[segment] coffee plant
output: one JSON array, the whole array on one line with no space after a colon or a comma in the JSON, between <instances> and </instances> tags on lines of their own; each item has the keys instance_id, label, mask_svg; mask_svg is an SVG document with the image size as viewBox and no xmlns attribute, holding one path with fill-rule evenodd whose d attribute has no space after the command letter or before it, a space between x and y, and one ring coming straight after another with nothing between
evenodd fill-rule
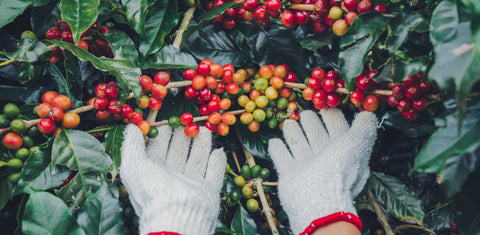
<instances>
[{"instance_id":1,"label":"coffee plant","mask_svg":"<svg viewBox=\"0 0 480 235\"><path fill-rule=\"evenodd\" d=\"M354 201L364 225L361 234L480 234L480 172L479 168L480 140L480 2L476 0L225 0L12 0L2 2L0 10L0 139L0 231L5 234L138 234L138 221L119 173L124 128L128 124L138 125L146 139L158 137L157 125L184 126L186 136L195 137L202 125L212 131L215 147L223 147L228 157L216 234L292 234L286 213L282 209L277 194L277 175L267 151L269 138L280 137L284 119L299 120L302 109L318 110L333 107L341 108L349 121L359 111L375 112L379 121L378 137L370 161L371 175L363 191Z\"/></svg>"}]
</instances>

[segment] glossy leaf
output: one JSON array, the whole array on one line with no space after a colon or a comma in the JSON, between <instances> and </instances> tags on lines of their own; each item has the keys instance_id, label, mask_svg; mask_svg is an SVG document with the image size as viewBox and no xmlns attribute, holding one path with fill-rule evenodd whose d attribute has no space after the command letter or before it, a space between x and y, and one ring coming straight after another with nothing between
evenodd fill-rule
<instances>
[{"instance_id":1,"label":"glossy leaf","mask_svg":"<svg viewBox=\"0 0 480 235\"><path fill-rule=\"evenodd\" d=\"M442 169L446 160L453 156L463 154L480 145L480 120L480 104L476 103L475 105L468 107L461 128L459 128L458 116L459 112L458 111L452 114L447 117L447 122L445 127L440 127L430 138L425 144L415 159L415 165L413 170L432 173L437 172ZM457 131L461 129L461 134Z\"/></svg>"},{"instance_id":2,"label":"glossy leaf","mask_svg":"<svg viewBox=\"0 0 480 235\"><path fill-rule=\"evenodd\" d=\"M35 1L36 0L1 0L0 3L1 6L0 11L0 28L4 27L7 24L13 21L17 16L22 14L26 8L27 8L32 5Z\"/></svg>"},{"instance_id":3,"label":"glossy leaf","mask_svg":"<svg viewBox=\"0 0 480 235\"><path fill-rule=\"evenodd\" d=\"M98 15L97 9L100 3L100 0L61 0L59 6L60 7L62 20L68 22L71 28L74 44L77 45L82 33L86 31L97 19Z\"/></svg>"},{"instance_id":4,"label":"glossy leaf","mask_svg":"<svg viewBox=\"0 0 480 235\"><path fill-rule=\"evenodd\" d=\"M227 64L228 63L238 67L242 65L249 57L240 51L226 32L220 27L210 24L194 32L186 43L184 48L199 60L206 58L208 58L215 63Z\"/></svg>"},{"instance_id":5,"label":"glossy leaf","mask_svg":"<svg viewBox=\"0 0 480 235\"><path fill-rule=\"evenodd\" d=\"M9 59L16 59L17 61L30 62L35 62L39 60L40 56L49 51L51 50L48 47L42 43L38 41L27 38L23 38L25 39L21 39L18 47L17 51L8 53L5 53Z\"/></svg>"},{"instance_id":6,"label":"glossy leaf","mask_svg":"<svg viewBox=\"0 0 480 235\"><path fill-rule=\"evenodd\" d=\"M480 187L480 181L478 180L480 176L480 171L476 170L469 178L469 180L465 184L462 192L455 196L455 200L456 208L458 211L456 220L459 233L464 234L480 234L480 226L478 226L480 223L480 212L477 205L480 205L480 190L478 190Z\"/></svg>"},{"instance_id":7,"label":"glossy leaf","mask_svg":"<svg viewBox=\"0 0 480 235\"><path fill-rule=\"evenodd\" d=\"M408 33L412 31L425 20L420 13L416 12L401 12L403 13L393 19L389 22L389 26L392 31L386 43L386 45L390 53L394 53L405 41L407 39Z\"/></svg>"},{"instance_id":8,"label":"glossy leaf","mask_svg":"<svg viewBox=\"0 0 480 235\"><path fill-rule=\"evenodd\" d=\"M22 219L22 230L23 234L30 235L42 234L49 235L65 234L80 235L86 234L82 228L77 224L74 217L65 204L61 199L47 192L36 192L31 194L29 199L26 205L24 215Z\"/></svg>"},{"instance_id":9,"label":"glossy leaf","mask_svg":"<svg viewBox=\"0 0 480 235\"><path fill-rule=\"evenodd\" d=\"M48 29L56 25L57 22L60 17L60 11L58 7L58 1L51 1L47 4L39 6L37 6L38 2L32 6L31 21L32 31L38 36L44 35Z\"/></svg>"},{"instance_id":10,"label":"glossy leaf","mask_svg":"<svg viewBox=\"0 0 480 235\"><path fill-rule=\"evenodd\" d=\"M60 166L55 166L54 170L51 170L49 163L50 163L50 158L48 157L48 153L44 150L37 150L32 152L29 158L25 161L24 166L22 170L22 177L18 183L15 194L16 195L23 193L32 193L36 191L47 190L51 189L60 185L65 181L70 174L68 168Z\"/></svg>"},{"instance_id":11,"label":"glossy leaf","mask_svg":"<svg viewBox=\"0 0 480 235\"><path fill-rule=\"evenodd\" d=\"M403 132L403 134L411 138L415 138L428 135L433 133L437 128L434 124L431 118L427 118L423 115L420 115L419 119L415 122L406 121L401 112L396 110L397 111L388 111L383 117L383 123L385 126L394 128L399 130Z\"/></svg>"},{"instance_id":12,"label":"glossy leaf","mask_svg":"<svg viewBox=\"0 0 480 235\"><path fill-rule=\"evenodd\" d=\"M89 196L80 212L78 213L77 221L83 228L87 234L111 234L113 235L122 234L122 228L123 224L122 217L122 209L118 197L116 197L111 193L105 180L103 180L101 186L96 193Z\"/></svg>"},{"instance_id":13,"label":"glossy leaf","mask_svg":"<svg viewBox=\"0 0 480 235\"><path fill-rule=\"evenodd\" d=\"M247 150L254 156L259 158L266 159L270 160L270 157L268 153L268 143L269 139L278 136L282 136L279 130L272 131L265 126L261 126L261 130L257 132L250 132L246 126L242 124L236 125L236 130L238 134L239 138L246 150Z\"/></svg>"},{"instance_id":14,"label":"glossy leaf","mask_svg":"<svg viewBox=\"0 0 480 235\"><path fill-rule=\"evenodd\" d=\"M95 193L101 184L100 175L106 175L108 167L111 165L112 161L105 153L105 149L97 139L87 133L77 130L62 130L57 136L54 141L52 149L52 158L50 166L63 165L72 170L78 171L75 177L66 185L55 193L64 200L69 206L71 210L75 210L82 206L88 195Z\"/></svg>"},{"instance_id":15,"label":"glossy leaf","mask_svg":"<svg viewBox=\"0 0 480 235\"><path fill-rule=\"evenodd\" d=\"M257 225L256 225L254 220L250 217L249 213L240 205L236 211L231 223L231 229L235 232L237 232L241 234L256 234L257 232Z\"/></svg>"},{"instance_id":16,"label":"glossy leaf","mask_svg":"<svg viewBox=\"0 0 480 235\"><path fill-rule=\"evenodd\" d=\"M404 184L396 178L392 176L386 175L380 172L371 172L370 178L368 179L367 186L381 206L390 214L399 220L406 223L416 223L423 226L424 210L422 201Z\"/></svg>"},{"instance_id":17,"label":"glossy leaf","mask_svg":"<svg viewBox=\"0 0 480 235\"><path fill-rule=\"evenodd\" d=\"M2 177L4 178L0 179L0 210L2 210L10 198L13 189L12 185L9 181L7 177Z\"/></svg>"},{"instance_id":18,"label":"glossy leaf","mask_svg":"<svg viewBox=\"0 0 480 235\"><path fill-rule=\"evenodd\" d=\"M346 84L346 88L352 91L355 87L355 77L363 71L366 58L368 53L373 47L382 34L386 29L386 22L384 17L377 12L370 12L372 13L363 14L357 17L352 25L342 38L340 43L341 47L338 62L340 70L339 71Z\"/></svg>"},{"instance_id":19,"label":"glossy leaf","mask_svg":"<svg viewBox=\"0 0 480 235\"><path fill-rule=\"evenodd\" d=\"M134 43L128 35L122 31L116 30L112 30L104 34L105 37L109 43L111 47L114 54L114 61L122 61L127 66L132 67L136 67L138 63L138 53ZM125 62L130 60L131 64Z\"/></svg>"},{"instance_id":20,"label":"glossy leaf","mask_svg":"<svg viewBox=\"0 0 480 235\"><path fill-rule=\"evenodd\" d=\"M124 135L123 133L125 129L125 125L118 125L111 129L105 134L105 140L103 144L106 150L106 153L110 156L112 160L112 164L109 169L109 171L112 175L112 179L115 179L119 171L121 163L121 150L122 144L124 140Z\"/></svg>"},{"instance_id":21,"label":"glossy leaf","mask_svg":"<svg viewBox=\"0 0 480 235\"><path fill-rule=\"evenodd\" d=\"M381 81L392 81L398 83L404 80L408 74L412 74L419 71L426 71L427 67L431 62L431 57L426 55L427 56L423 56L411 58L406 55L404 59L399 56L392 57L388 63L383 67L378 75L374 80Z\"/></svg>"},{"instance_id":22,"label":"glossy leaf","mask_svg":"<svg viewBox=\"0 0 480 235\"><path fill-rule=\"evenodd\" d=\"M164 39L177 24L179 19L178 11L177 6L177 1L171 0L157 0L154 5L150 8L151 10L147 17L145 22L145 26L147 34L146 40L141 40L138 48L141 54L145 57L149 55L155 54L161 49L164 44Z\"/></svg>"},{"instance_id":23,"label":"glossy leaf","mask_svg":"<svg viewBox=\"0 0 480 235\"><path fill-rule=\"evenodd\" d=\"M448 0L441 2L435 9L432 16L430 26L430 33L432 41L435 44L439 42L445 42L449 41L455 37L457 33L457 30L459 22L459 18L457 10L457 6L456 1Z\"/></svg>"},{"instance_id":24,"label":"glossy leaf","mask_svg":"<svg viewBox=\"0 0 480 235\"><path fill-rule=\"evenodd\" d=\"M153 55L151 55L147 58L145 63L142 66L143 69L171 69L192 68L197 68L197 63L194 57L190 54L182 51L176 48L172 45L166 45L159 51Z\"/></svg>"},{"instance_id":25,"label":"glossy leaf","mask_svg":"<svg viewBox=\"0 0 480 235\"><path fill-rule=\"evenodd\" d=\"M110 59L102 57L99 58L88 52L69 43L64 42L56 40L51 41L63 49L71 52L81 60L84 61L89 61L96 68L102 71L109 72L117 78L117 82L121 89L123 96L128 96L128 91L132 90L136 98L139 98L141 90L140 84L137 78L140 76L141 72L139 68L133 66L131 61L123 57L119 58Z\"/></svg>"},{"instance_id":26,"label":"glossy leaf","mask_svg":"<svg viewBox=\"0 0 480 235\"><path fill-rule=\"evenodd\" d=\"M175 116L180 117L182 114L187 112L192 114L195 117L200 115L199 109L195 104L190 101L186 100L183 95L181 90L176 96L169 92L167 96L163 100L162 107L157 116L157 121L168 120L171 116Z\"/></svg>"},{"instance_id":27,"label":"glossy leaf","mask_svg":"<svg viewBox=\"0 0 480 235\"><path fill-rule=\"evenodd\" d=\"M448 197L451 197L457 193L461 191L463 185L468 178L471 173L475 171L478 164L478 155L475 153L479 150L472 147L471 151L461 155L457 155L450 158L445 162L445 166L443 170L438 173L437 180L438 182L444 190Z\"/></svg>"},{"instance_id":28,"label":"glossy leaf","mask_svg":"<svg viewBox=\"0 0 480 235\"><path fill-rule=\"evenodd\" d=\"M201 29L205 28L203 26L210 22L210 20L214 18L215 16L219 14L223 14L227 9L242 5L242 3L236 2L227 2L215 8L214 8L207 12L199 22L195 25L191 25L184 31L182 39L182 46L186 42L193 33L200 29Z\"/></svg>"},{"instance_id":29,"label":"glossy leaf","mask_svg":"<svg viewBox=\"0 0 480 235\"><path fill-rule=\"evenodd\" d=\"M50 76L55 82L57 86L59 94L67 95L70 99L75 100L75 99L70 92L70 87L67 81L61 72L55 64L50 64L48 65L47 65L46 69Z\"/></svg>"},{"instance_id":30,"label":"glossy leaf","mask_svg":"<svg viewBox=\"0 0 480 235\"><path fill-rule=\"evenodd\" d=\"M144 38L147 38L147 35L145 27L145 21L147 16L148 0L121 0L121 4L125 7L126 11L126 17L128 22L132 29L134 29L138 34Z\"/></svg>"}]
</instances>

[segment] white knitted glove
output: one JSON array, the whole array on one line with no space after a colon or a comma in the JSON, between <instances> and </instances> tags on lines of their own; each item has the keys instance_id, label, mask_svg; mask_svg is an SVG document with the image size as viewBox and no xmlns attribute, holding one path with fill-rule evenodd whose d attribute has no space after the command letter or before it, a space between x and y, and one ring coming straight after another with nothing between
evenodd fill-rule
<instances>
[{"instance_id":1,"label":"white knitted glove","mask_svg":"<svg viewBox=\"0 0 480 235\"><path fill-rule=\"evenodd\" d=\"M121 149L122 155L122 161L120 171L122 181L129 193L130 200L139 218L140 234L147 234L151 232L174 232L182 234L213 234L220 208L219 194L222 187L226 164L226 158L222 149L216 149L210 154L212 142L211 133L208 129L201 127L198 136L194 138L190 148L191 138L186 136L182 127L175 129L173 135L171 128L167 125L158 128L159 136L150 140L146 149L141 131L134 125L128 125L125 130L125 139Z\"/></svg>"},{"instance_id":2,"label":"white knitted glove","mask_svg":"<svg viewBox=\"0 0 480 235\"><path fill-rule=\"evenodd\" d=\"M306 229L313 221L338 212L356 213L353 203L353 199L363 188L369 175L368 163L376 137L377 120L374 114L370 112L362 112L357 115L350 128L341 111L335 108L328 108L320 112L326 129L316 114L312 111L303 111L300 115L300 125L292 120L285 120L283 128L284 137L288 147L279 139L271 139L269 143L269 151L279 175L278 188L279 197L282 205L289 217L290 224L294 233L298 234Z\"/></svg>"}]
</instances>

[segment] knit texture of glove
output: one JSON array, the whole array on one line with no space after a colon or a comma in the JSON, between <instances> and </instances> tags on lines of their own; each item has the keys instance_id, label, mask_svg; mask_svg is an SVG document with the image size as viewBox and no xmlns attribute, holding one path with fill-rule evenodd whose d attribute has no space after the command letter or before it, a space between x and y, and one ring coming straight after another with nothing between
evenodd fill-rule
<instances>
[{"instance_id":1,"label":"knit texture of glove","mask_svg":"<svg viewBox=\"0 0 480 235\"><path fill-rule=\"evenodd\" d=\"M211 152L211 131L201 126L198 136L192 139L186 136L182 127L178 128L172 133L172 129L167 125L158 128L159 132L158 137L150 140L146 148L144 138L139 128L134 125L128 125L124 133L125 139L121 149L122 155L122 161L120 169L120 175L123 183L129 193L130 200L139 218L140 234L165 231L174 232L187 235L194 234L202 235L207 234L213 234L220 208L219 194L222 187L226 164L226 158L222 149L217 149Z\"/></svg>"},{"instance_id":2,"label":"knit texture of glove","mask_svg":"<svg viewBox=\"0 0 480 235\"><path fill-rule=\"evenodd\" d=\"M269 153L279 174L278 187L278 192L281 204L288 215L292 230L296 234L302 232L312 221L337 212L347 212L357 214L353 204L353 199L363 188L369 175L368 163L376 137L377 120L374 114L370 112L362 112L356 115L350 128L341 111L334 107L320 111L324 124L313 111L303 111L300 115L300 125L292 120L286 120L282 129L287 146L281 139L271 139L269 143Z\"/></svg>"}]
</instances>

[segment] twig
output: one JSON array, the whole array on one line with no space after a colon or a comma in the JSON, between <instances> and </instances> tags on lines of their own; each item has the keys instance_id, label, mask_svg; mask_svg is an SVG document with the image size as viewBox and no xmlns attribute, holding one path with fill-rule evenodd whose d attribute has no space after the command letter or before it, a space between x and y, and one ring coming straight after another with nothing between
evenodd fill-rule
<instances>
[{"instance_id":1,"label":"twig","mask_svg":"<svg viewBox=\"0 0 480 235\"><path fill-rule=\"evenodd\" d=\"M167 125L169 124L167 120L163 121L151 123L151 126L158 126ZM203 121L208 119L208 116L201 116L199 117L195 117L193 120L193 122ZM227 113L231 113L235 115L241 114L247 111L244 110L234 110L236 111L231 111Z\"/></svg>"},{"instance_id":2,"label":"twig","mask_svg":"<svg viewBox=\"0 0 480 235\"><path fill-rule=\"evenodd\" d=\"M176 33L176 37L172 45L176 48L178 48L179 49L182 42L182 39L184 31L187 29L189 23L192 18L196 8L193 6L186 11L184 17L180 26Z\"/></svg>"},{"instance_id":3,"label":"twig","mask_svg":"<svg viewBox=\"0 0 480 235\"><path fill-rule=\"evenodd\" d=\"M234 160L238 170L238 172L241 172L240 164L239 164L236 152L232 152L232 154L234 158Z\"/></svg>"},{"instance_id":4,"label":"twig","mask_svg":"<svg viewBox=\"0 0 480 235\"><path fill-rule=\"evenodd\" d=\"M288 8L292 10L299 10L310 11L314 11L315 9L315 5L313 4L292 4L287 7Z\"/></svg>"},{"instance_id":5,"label":"twig","mask_svg":"<svg viewBox=\"0 0 480 235\"><path fill-rule=\"evenodd\" d=\"M403 224L405 225L400 225L396 227L393 231L394 234L396 234L399 230L411 228L420 229L427 232L431 234L436 234L435 232L424 227L418 225L408 224Z\"/></svg>"},{"instance_id":6,"label":"twig","mask_svg":"<svg viewBox=\"0 0 480 235\"><path fill-rule=\"evenodd\" d=\"M388 222L388 219L378 204L370 190L368 190L367 193L367 199L374 209L375 213L377 216L377 220L379 221L386 233L386 235L394 235L394 234Z\"/></svg>"},{"instance_id":7,"label":"twig","mask_svg":"<svg viewBox=\"0 0 480 235\"><path fill-rule=\"evenodd\" d=\"M372 94L377 95L388 96L392 95L392 91L390 90L375 90L371 91L363 92L366 94ZM306 89L307 87L305 84L301 83L284 82L284 86L290 88ZM349 94L349 92L347 89L343 88L338 88L334 91L337 93L344 94Z\"/></svg>"},{"instance_id":8,"label":"twig","mask_svg":"<svg viewBox=\"0 0 480 235\"><path fill-rule=\"evenodd\" d=\"M2 67L10 64L15 62L17 60L15 59L9 59L11 60L7 60L1 63L0 62L0 67Z\"/></svg>"},{"instance_id":9,"label":"twig","mask_svg":"<svg viewBox=\"0 0 480 235\"><path fill-rule=\"evenodd\" d=\"M278 186L278 182L262 182L263 185L268 186Z\"/></svg>"}]
</instances>

